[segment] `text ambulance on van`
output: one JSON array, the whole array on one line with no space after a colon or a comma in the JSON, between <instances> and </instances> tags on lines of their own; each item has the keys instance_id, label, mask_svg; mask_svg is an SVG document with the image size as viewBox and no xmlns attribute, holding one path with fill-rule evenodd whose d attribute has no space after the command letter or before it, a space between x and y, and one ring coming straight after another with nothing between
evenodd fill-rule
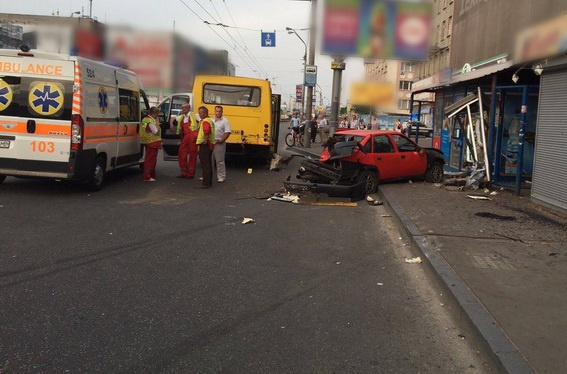
<instances>
[{"instance_id":1,"label":"text ambulance on van","mask_svg":"<svg viewBox=\"0 0 567 374\"><path fill-rule=\"evenodd\" d=\"M0 184L9 176L35 177L82 181L88 183L91 189L98 190L102 187L107 171L139 164L141 153L139 134L139 125L141 120L140 95L144 100L146 110L148 105L139 80L135 73L106 64L79 57L58 54L37 52L23 52L16 50L0 50Z\"/></svg>"}]
</instances>

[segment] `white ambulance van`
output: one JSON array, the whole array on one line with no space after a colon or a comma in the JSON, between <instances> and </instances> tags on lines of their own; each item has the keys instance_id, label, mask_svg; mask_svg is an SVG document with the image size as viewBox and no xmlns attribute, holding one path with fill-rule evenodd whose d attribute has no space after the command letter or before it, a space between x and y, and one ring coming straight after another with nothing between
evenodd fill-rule
<instances>
[{"instance_id":1,"label":"white ambulance van","mask_svg":"<svg viewBox=\"0 0 567 374\"><path fill-rule=\"evenodd\" d=\"M74 56L33 51L29 52L0 49L0 183L4 182L7 176L48 178L86 182L92 190L101 190L107 171L140 164L141 153L139 131L142 111L149 107L139 79L135 73L100 62Z\"/></svg>"}]
</instances>

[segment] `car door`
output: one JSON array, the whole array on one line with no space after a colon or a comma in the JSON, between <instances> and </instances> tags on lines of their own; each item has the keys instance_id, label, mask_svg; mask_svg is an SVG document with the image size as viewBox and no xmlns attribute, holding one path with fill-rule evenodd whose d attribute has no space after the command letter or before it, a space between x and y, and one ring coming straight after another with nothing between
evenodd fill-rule
<instances>
[{"instance_id":1,"label":"car door","mask_svg":"<svg viewBox=\"0 0 567 374\"><path fill-rule=\"evenodd\" d=\"M398 150L400 162L401 177L410 177L424 174L427 167L427 157L426 152L408 138L400 134L393 134L391 136Z\"/></svg>"},{"instance_id":2,"label":"car door","mask_svg":"<svg viewBox=\"0 0 567 374\"><path fill-rule=\"evenodd\" d=\"M374 163L379 171L379 178L382 180L398 178L402 176L400 172L401 168L400 166L401 162L400 155L395 149L391 139L386 133L381 135L375 135L373 138L373 150L371 155Z\"/></svg>"},{"instance_id":3,"label":"car door","mask_svg":"<svg viewBox=\"0 0 567 374\"><path fill-rule=\"evenodd\" d=\"M190 94L177 94L167 98L157 106L160 108L159 119L161 129L163 154L164 160L169 161L173 161L178 159L177 157L179 149L180 135L176 135L175 130L170 130L170 124L175 120L178 113L180 112L182 104L187 102L191 103Z\"/></svg>"}]
</instances>

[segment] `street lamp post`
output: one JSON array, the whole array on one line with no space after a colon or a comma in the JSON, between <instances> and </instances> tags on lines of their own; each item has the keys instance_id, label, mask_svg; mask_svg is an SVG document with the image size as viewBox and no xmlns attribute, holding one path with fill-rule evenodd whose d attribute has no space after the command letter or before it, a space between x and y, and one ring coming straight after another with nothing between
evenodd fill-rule
<instances>
[{"instance_id":1,"label":"street lamp post","mask_svg":"<svg viewBox=\"0 0 567 374\"><path fill-rule=\"evenodd\" d=\"M305 52L303 58L304 63L303 64L303 71L305 75L305 73L307 58L307 45L306 43L296 31L296 30L290 27L286 27L288 34L295 34L301 41L304 44L305 48ZM305 80L303 76L302 79L302 95L301 108L301 112L305 113Z\"/></svg>"}]
</instances>

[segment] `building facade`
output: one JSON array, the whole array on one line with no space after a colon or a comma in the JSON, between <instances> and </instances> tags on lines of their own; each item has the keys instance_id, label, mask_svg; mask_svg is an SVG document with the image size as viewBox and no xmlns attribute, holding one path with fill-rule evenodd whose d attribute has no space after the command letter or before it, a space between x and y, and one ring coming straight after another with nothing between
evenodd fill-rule
<instances>
[{"instance_id":1,"label":"building facade","mask_svg":"<svg viewBox=\"0 0 567 374\"><path fill-rule=\"evenodd\" d=\"M365 80L381 83L390 83L393 87L393 101L392 105L374 108L377 113L382 114L387 114L395 116L402 116L407 117L410 113L410 102L413 83L416 79L415 63L395 60L365 60L364 66L365 72Z\"/></svg>"},{"instance_id":2,"label":"building facade","mask_svg":"<svg viewBox=\"0 0 567 374\"><path fill-rule=\"evenodd\" d=\"M417 100L422 94L433 94L435 101L433 114L434 134L434 146L443 150L449 170L466 170L478 161L468 145L480 131L481 116L485 121L487 134L484 144L477 144L478 148L486 149L487 159L481 161L492 183L513 188L518 195L522 189L530 189L533 200L567 213L567 194L560 192L567 183L567 169L563 161L567 156L567 144L562 126L566 114L567 89L567 2L560 0L529 1L486 0L482 1L454 0L452 24L448 40L449 68L427 77L429 66L417 71L421 80L413 84L412 99ZM465 114L447 117L445 110L456 102L464 102L469 95L478 95L479 90L488 101L482 113L473 113L472 117ZM441 15L445 2L437 0L433 11ZM435 23L435 30L441 21L439 34L433 38L440 43L443 24L440 17ZM447 1L447 12L452 2Z\"/></svg>"}]
</instances>

